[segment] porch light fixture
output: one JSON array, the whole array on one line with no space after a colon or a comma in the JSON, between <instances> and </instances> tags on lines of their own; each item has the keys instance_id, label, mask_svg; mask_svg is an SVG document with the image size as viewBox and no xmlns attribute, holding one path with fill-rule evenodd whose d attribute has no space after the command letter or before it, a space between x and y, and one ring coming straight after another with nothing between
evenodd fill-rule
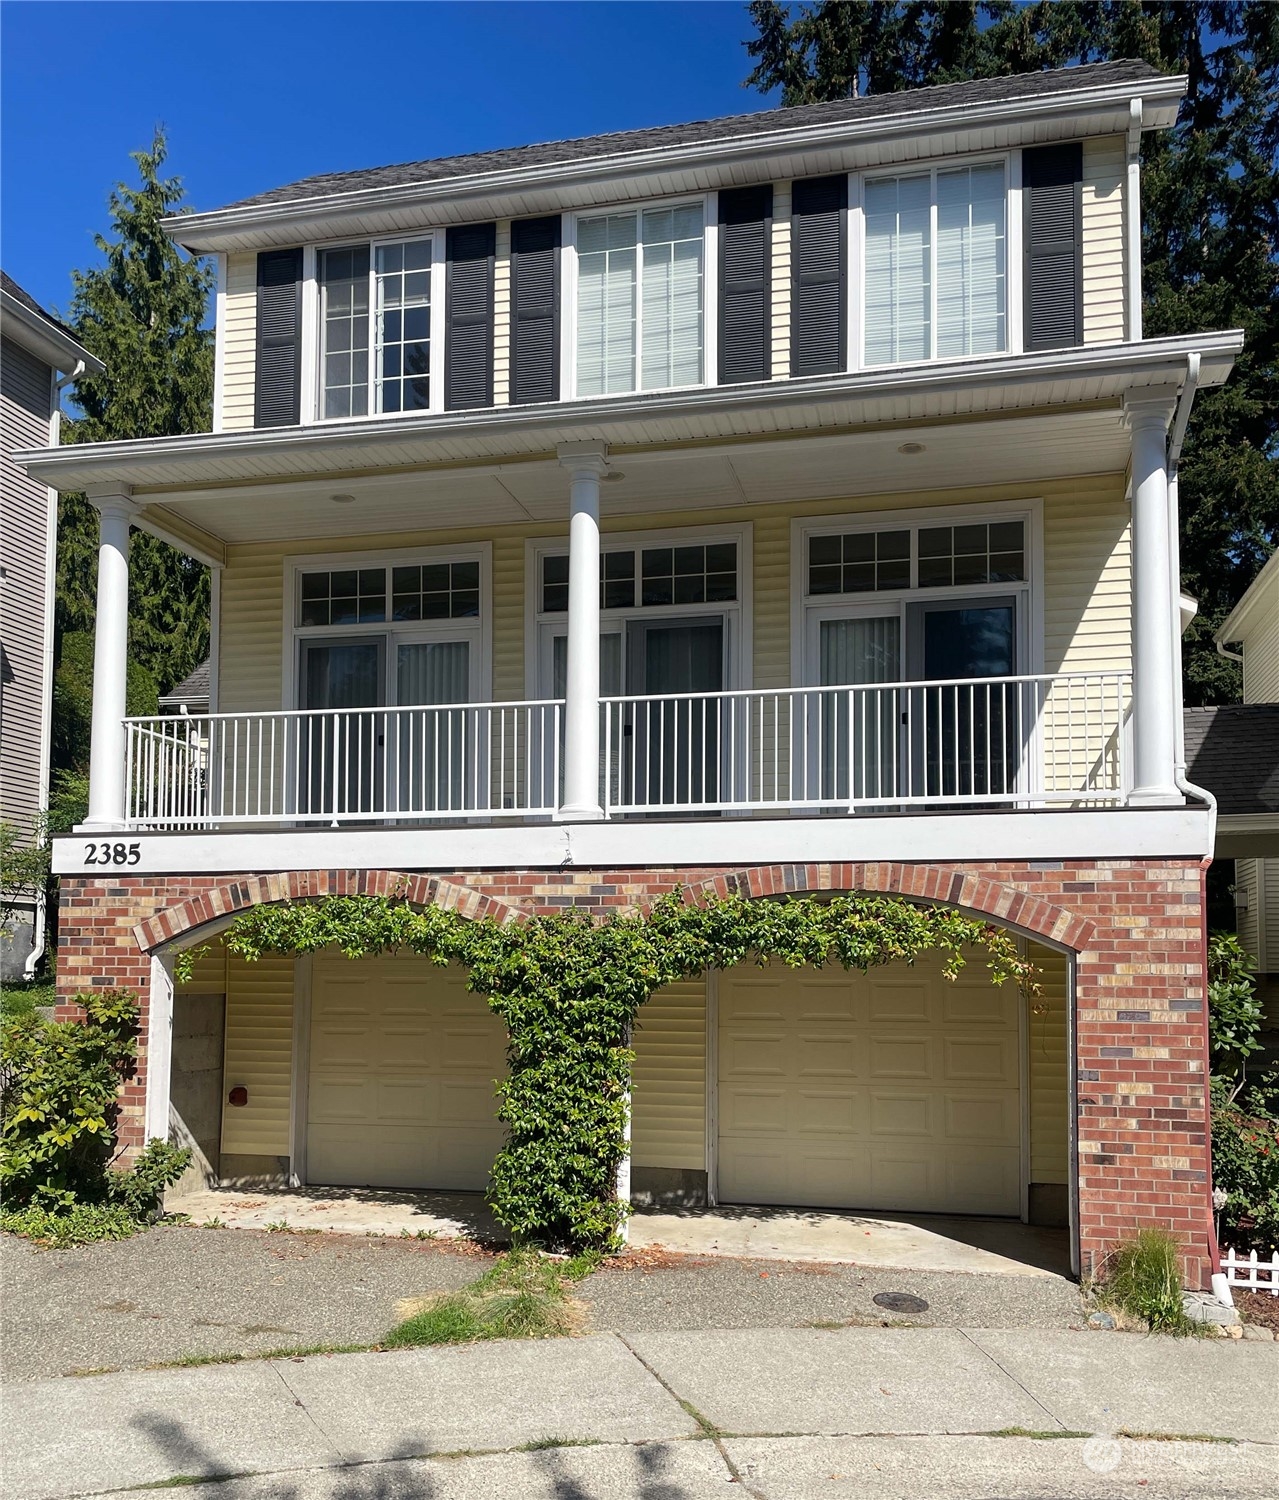
<instances>
[{"instance_id":1,"label":"porch light fixture","mask_svg":"<svg viewBox=\"0 0 1279 1500\"><path fill-rule=\"evenodd\" d=\"M332 503L342 505L350 504L355 502L355 496L347 493L336 493L329 497Z\"/></svg>"},{"instance_id":2,"label":"porch light fixture","mask_svg":"<svg viewBox=\"0 0 1279 1500\"><path fill-rule=\"evenodd\" d=\"M625 477L624 471L610 470L602 476L602 482L613 483L621 482Z\"/></svg>"},{"instance_id":3,"label":"porch light fixture","mask_svg":"<svg viewBox=\"0 0 1279 1500\"><path fill-rule=\"evenodd\" d=\"M917 442L907 442L900 445L897 451L904 455L917 455L925 452L925 445Z\"/></svg>"}]
</instances>

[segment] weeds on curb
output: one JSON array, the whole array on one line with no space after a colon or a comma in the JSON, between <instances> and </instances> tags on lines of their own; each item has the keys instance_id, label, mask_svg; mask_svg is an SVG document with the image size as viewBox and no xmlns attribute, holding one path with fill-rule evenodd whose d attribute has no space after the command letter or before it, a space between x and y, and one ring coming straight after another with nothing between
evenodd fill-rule
<instances>
[{"instance_id":1,"label":"weeds on curb","mask_svg":"<svg viewBox=\"0 0 1279 1500\"><path fill-rule=\"evenodd\" d=\"M1090 1432L1063 1429L1043 1430L1035 1430L1017 1426L1012 1426L978 1435L989 1437L1006 1438L1018 1438L1047 1441L1063 1439L1090 1439L1094 1434Z\"/></svg>"},{"instance_id":2,"label":"weeds on curb","mask_svg":"<svg viewBox=\"0 0 1279 1500\"><path fill-rule=\"evenodd\" d=\"M1188 1316L1183 1305L1180 1268L1180 1244L1175 1236L1160 1228L1148 1227L1140 1230L1134 1238L1120 1245L1107 1257L1092 1291L1099 1304L1143 1322L1151 1332L1182 1336L1201 1334L1207 1329Z\"/></svg>"},{"instance_id":3,"label":"weeds on curb","mask_svg":"<svg viewBox=\"0 0 1279 1500\"><path fill-rule=\"evenodd\" d=\"M582 1278L593 1266L586 1257L561 1263L533 1250L514 1250L499 1258L490 1269L466 1288L426 1298L420 1308L391 1331L383 1342L386 1349L471 1342L503 1338L539 1338L568 1336L576 1331L577 1321L565 1284Z\"/></svg>"}]
</instances>

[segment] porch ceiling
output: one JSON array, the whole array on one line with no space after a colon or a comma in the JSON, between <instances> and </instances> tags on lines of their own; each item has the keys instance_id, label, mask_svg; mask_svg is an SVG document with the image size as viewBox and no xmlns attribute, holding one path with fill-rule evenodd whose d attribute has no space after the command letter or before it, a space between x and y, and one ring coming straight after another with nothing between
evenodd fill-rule
<instances>
[{"instance_id":1,"label":"porch ceiling","mask_svg":"<svg viewBox=\"0 0 1279 1500\"><path fill-rule=\"evenodd\" d=\"M939 489L953 486L1029 484L1080 474L1122 471L1128 460L1128 438L1117 401L1084 407L1004 418L916 424L800 438L788 436L614 451L614 470L621 478L602 487L602 515L628 518L669 512ZM564 523L567 513L568 476L551 454L504 464L271 481L170 492L153 500L142 518L178 531L184 522L229 544L541 522ZM334 502L334 494L354 497L350 502ZM901 453L904 443L923 451Z\"/></svg>"}]
</instances>

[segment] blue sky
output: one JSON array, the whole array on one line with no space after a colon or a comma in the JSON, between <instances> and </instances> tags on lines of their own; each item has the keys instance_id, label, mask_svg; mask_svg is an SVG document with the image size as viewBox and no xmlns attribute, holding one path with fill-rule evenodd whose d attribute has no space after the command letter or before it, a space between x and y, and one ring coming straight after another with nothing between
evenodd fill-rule
<instances>
[{"instance_id":1,"label":"blue sky","mask_svg":"<svg viewBox=\"0 0 1279 1500\"><path fill-rule=\"evenodd\" d=\"M127 153L149 143L157 121L169 131L169 168L184 177L190 203L207 209L312 174L765 108L763 97L740 86L751 65L742 43L753 34L743 0L466 3L439 0L351 3L67 3L6 0L0 7L0 214L0 262L43 305L65 310L71 295L70 271L96 262L92 233L107 228L106 196L113 182L134 175Z\"/></svg>"}]
</instances>

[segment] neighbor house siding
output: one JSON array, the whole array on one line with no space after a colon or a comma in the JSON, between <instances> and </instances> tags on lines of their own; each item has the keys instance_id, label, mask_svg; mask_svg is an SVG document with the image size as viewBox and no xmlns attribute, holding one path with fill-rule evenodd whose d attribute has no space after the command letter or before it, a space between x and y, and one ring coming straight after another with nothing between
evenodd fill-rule
<instances>
[{"instance_id":1,"label":"neighbor house siding","mask_svg":"<svg viewBox=\"0 0 1279 1500\"><path fill-rule=\"evenodd\" d=\"M223 1082L225 1093L242 1086L248 1090L248 1103L242 1107L224 1103L221 1148L224 1154L283 1156L289 1155L292 1084L294 957L268 954L251 963L230 953L227 958L226 997L226 1044Z\"/></svg>"},{"instance_id":2,"label":"neighbor house siding","mask_svg":"<svg viewBox=\"0 0 1279 1500\"><path fill-rule=\"evenodd\" d=\"M255 253L235 253L227 255L224 305L224 354L222 428L227 431L252 428L254 421L256 339L257 259Z\"/></svg>"},{"instance_id":3,"label":"neighbor house siding","mask_svg":"<svg viewBox=\"0 0 1279 1500\"><path fill-rule=\"evenodd\" d=\"M706 979L700 978L674 984L656 992L641 1009L633 1038L635 1057L632 1098L632 1160L635 1166L703 1171L706 1167Z\"/></svg>"},{"instance_id":4,"label":"neighbor house siding","mask_svg":"<svg viewBox=\"0 0 1279 1500\"><path fill-rule=\"evenodd\" d=\"M1251 630L1244 644L1243 697L1245 703L1279 703L1279 577L1274 581L1275 597L1273 603L1255 629Z\"/></svg>"},{"instance_id":5,"label":"neighbor house siding","mask_svg":"<svg viewBox=\"0 0 1279 1500\"><path fill-rule=\"evenodd\" d=\"M1068 1047L1069 973L1066 955L1031 943L1028 956L1039 969L1040 994L1028 998L1028 1056L1029 1182L1044 1184L1064 1184L1069 1182L1069 1060Z\"/></svg>"},{"instance_id":6,"label":"neighbor house siding","mask_svg":"<svg viewBox=\"0 0 1279 1500\"><path fill-rule=\"evenodd\" d=\"M50 367L22 346L5 338L0 349L0 447L2 451L3 535L0 557L5 573L0 634L4 660L0 661L0 816L29 831L40 806L40 767L41 725L47 712L45 666L46 650L47 551L52 520L49 490L15 465L10 456L14 450L46 447L49 441L52 392Z\"/></svg>"},{"instance_id":7,"label":"neighbor house siding","mask_svg":"<svg viewBox=\"0 0 1279 1500\"><path fill-rule=\"evenodd\" d=\"M1082 222L1083 240L1083 337L1085 343L1119 341L1125 338L1125 233L1124 188L1126 173L1126 145L1123 135L1086 139L1083 146Z\"/></svg>"}]
</instances>

